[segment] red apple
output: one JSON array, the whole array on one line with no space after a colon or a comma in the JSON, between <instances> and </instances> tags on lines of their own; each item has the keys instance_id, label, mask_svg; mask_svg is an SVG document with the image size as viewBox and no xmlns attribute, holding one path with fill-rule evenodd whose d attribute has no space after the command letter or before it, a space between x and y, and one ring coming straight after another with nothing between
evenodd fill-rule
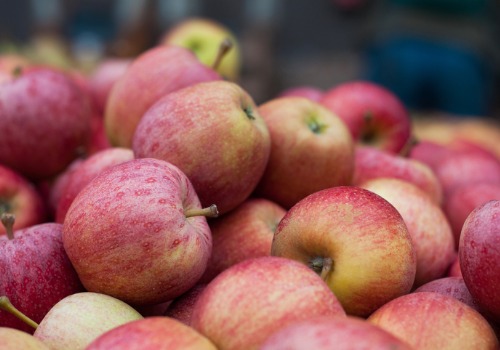
<instances>
[{"instance_id":1,"label":"red apple","mask_svg":"<svg viewBox=\"0 0 500 350\"><path fill-rule=\"evenodd\" d=\"M77 158L62 172L50 181L49 180L39 183L39 186L42 186L43 193L47 193L45 199L47 204L48 210L50 213L51 217L55 217L55 213L59 202L62 196L62 193L73 172L84 162L84 158Z\"/></svg>"},{"instance_id":2,"label":"red apple","mask_svg":"<svg viewBox=\"0 0 500 350\"><path fill-rule=\"evenodd\" d=\"M305 85L298 86L290 87L281 92L277 97L291 97L289 96L302 97L307 98L318 103L324 95L324 91L321 89L313 86Z\"/></svg>"},{"instance_id":3,"label":"red apple","mask_svg":"<svg viewBox=\"0 0 500 350\"><path fill-rule=\"evenodd\" d=\"M349 131L342 120L318 103L302 97L284 97L271 100L258 107L259 111L268 126L271 137L271 152L267 166L257 188L256 193L260 196L269 199L286 208L290 208L297 202L310 194L323 189L331 187L351 184L354 168L354 144Z\"/></svg>"},{"instance_id":4,"label":"red apple","mask_svg":"<svg viewBox=\"0 0 500 350\"><path fill-rule=\"evenodd\" d=\"M107 294L134 305L148 305L162 303L181 295L195 284L204 272L212 247L211 233L204 215L217 214L212 209L202 210L197 196L189 180L178 168L167 162L155 159L136 159L116 165L101 172L79 193L71 205L64 221L63 240L65 249L87 291Z\"/></svg>"},{"instance_id":5,"label":"red apple","mask_svg":"<svg viewBox=\"0 0 500 350\"><path fill-rule=\"evenodd\" d=\"M302 264L288 259L273 257L261 257L243 261L231 267L223 272L207 285L195 304L191 318L191 326L210 339L218 349L257 349L268 337L279 329L297 321L317 316L345 317L345 313L337 299L320 277Z\"/></svg>"},{"instance_id":6,"label":"red apple","mask_svg":"<svg viewBox=\"0 0 500 350\"><path fill-rule=\"evenodd\" d=\"M196 84L169 94L162 98L144 114L137 128L133 141L134 154L136 158L150 157L165 160L179 167L190 179L203 206L215 203L221 214L227 213L246 200L256 187L267 165L271 145L269 132L250 95L239 86L233 83L222 81L215 81Z\"/></svg>"},{"instance_id":7,"label":"red apple","mask_svg":"<svg viewBox=\"0 0 500 350\"><path fill-rule=\"evenodd\" d=\"M389 202L373 192L355 186L339 186L317 192L306 197L289 210L279 224L274 236L271 254L299 261L318 273L335 294L348 314L365 317L387 302L410 291L415 279L416 265L416 256L411 237L401 215Z\"/></svg>"},{"instance_id":8,"label":"red apple","mask_svg":"<svg viewBox=\"0 0 500 350\"><path fill-rule=\"evenodd\" d=\"M164 315L175 319L189 326L191 322L192 311L193 313L194 306L199 297L206 287L206 284L197 284L192 288L178 297L174 300L172 302L166 310Z\"/></svg>"}]
</instances>

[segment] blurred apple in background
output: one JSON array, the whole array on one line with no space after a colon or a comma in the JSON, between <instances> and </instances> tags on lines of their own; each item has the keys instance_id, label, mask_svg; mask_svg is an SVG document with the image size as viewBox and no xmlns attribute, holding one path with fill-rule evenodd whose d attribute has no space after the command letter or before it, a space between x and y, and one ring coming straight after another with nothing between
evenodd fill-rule
<instances>
[{"instance_id":1,"label":"blurred apple in background","mask_svg":"<svg viewBox=\"0 0 500 350\"><path fill-rule=\"evenodd\" d=\"M271 153L264 174L260 180L256 190L257 195L271 200L287 209L308 195L320 190L331 187L351 184L354 168L354 144L351 136L344 122L340 118L318 103L302 97L281 97L269 101L259 106L259 112L269 128L271 143Z\"/></svg>"},{"instance_id":2,"label":"blurred apple in background","mask_svg":"<svg viewBox=\"0 0 500 350\"><path fill-rule=\"evenodd\" d=\"M215 203L221 215L230 211L246 200L254 190L260 180L268 162L271 146L269 131L251 96L237 84L223 81L216 81L195 84L164 96L148 110L141 119L133 138L133 150L136 158L150 157L165 160L177 166L185 173L192 183L201 203L205 207Z\"/></svg>"},{"instance_id":3,"label":"blurred apple in background","mask_svg":"<svg viewBox=\"0 0 500 350\"><path fill-rule=\"evenodd\" d=\"M187 325L191 325L191 318L194 306L199 297L206 287L206 284L200 284L202 283L196 285L189 290L173 300L164 313L164 315L175 319Z\"/></svg>"},{"instance_id":4,"label":"blurred apple in background","mask_svg":"<svg viewBox=\"0 0 500 350\"><path fill-rule=\"evenodd\" d=\"M281 221L275 233L271 251L272 255L300 261L318 274L329 286L341 303L347 314L364 317L391 300L410 291L415 279L416 265L416 252L410 235L401 215L389 202L373 192L355 186L338 186L311 194L292 207Z\"/></svg>"},{"instance_id":5,"label":"blurred apple in background","mask_svg":"<svg viewBox=\"0 0 500 350\"><path fill-rule=\"evenodd\" d=\"M37 339L33 336L25 332L16 329L5 327L0 327L0 349L4 349L7 350L11 349L36 350L49 350L50 348L41 341Z\"/></svg>"},{"instance_id":6,"label":"blurred apple in background","mask_svg":"<svg viewBox=\"0 0 500 350\"><path fill-rule=\"evenodd\" d=\"M304 97L316 102L319 102L323 96L325 92L321 89L317 87L306 85L302 85L300 86L296 86L290 87L282 91L277 97L292 97L290 96L299 97Z\"/></svg>"}]
</instances>

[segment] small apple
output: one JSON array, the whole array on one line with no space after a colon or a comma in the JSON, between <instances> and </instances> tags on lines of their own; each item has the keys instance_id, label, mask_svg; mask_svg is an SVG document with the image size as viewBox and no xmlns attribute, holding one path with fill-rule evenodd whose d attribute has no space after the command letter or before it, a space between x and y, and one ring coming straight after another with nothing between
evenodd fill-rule
<instances>
[{"instance_id":1,"label":"small apple","mask_svg":"<svg viewBox=\"0 0 500 350\"><path fill-rule=\"evenodd\" d=\"M26 350L50 350L48 346L33 336L23 331L7 327L0 327L0 349L9 350L21 349Z\"/></svg>"}]
</instances>

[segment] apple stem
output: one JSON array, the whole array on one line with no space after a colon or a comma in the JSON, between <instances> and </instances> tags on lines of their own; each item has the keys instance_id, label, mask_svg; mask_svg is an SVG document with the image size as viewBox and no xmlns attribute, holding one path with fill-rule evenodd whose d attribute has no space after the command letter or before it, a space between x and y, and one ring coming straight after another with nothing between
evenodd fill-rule
<instances>
[{"instance_id":1,"label":"apple stem","mask_svg":"<svg viewBox=\"0 0 500 350\"><path fill-rule=\"evenodd\" d=\"M11 213L2 213L1 216L1 221L6 230L6 233L9 240L15 239L14 238L14 232L13 228L15 221L15 215Z\"/></svg>"},{"instance_id":2,"label":"apple stem","mask_svg":"<svg viewBox=\"0 0 500 350\"><path fill-rule=\"evenodd\" d=\"M213 217L214 218L218 216L219 214L217 207L214 203L210 206L205 208L193 208L186 211L185 210L185 214L186 218L197 216Z\"/></svg>"},{"instance_id":3,"label":"apple stem","mask_svg":"<svg viewBox=\"0 0 500 350\"><path fill-rule=\"evenodd\" d=\"M0 296L0 309L1 309L13 315L19 319L35 329L37 329L38 325L38 324L24 314L20 311L12 304L7 296Z\"/></svg>"},{"instance_id":4,"label":"apple stem","mask_svg":"<svg viewBox=\"0 0 500 350\"><path fill-rule=\"evenodd\" d=\"M407 142L404 146L399 153L401 157L408 157L412 148L418 144L419 142L419 140L413 135L411 135Z\"/></svg>"},{"instance_id":5,"label":"apple stem","mask_svg":"<svg viewBox=\"0 0 500 350\"><path fill-rule=\"evenodd\" d=\"M221 42L216 58L212 65L212 69L216 71L217 71L220 65L222 60L224 57L229 51L233 46L233 43L228 37Z\"/></svg>"},{"instance_id":6,"label":"apple stem","mask_svg":"<svg viewBox=\"0 0 500 350\"><path fill-rule=\"evenodd\" d=\"M310 261L309 266L312 270L318 274L323 280L325 280L328 273L329 273L333 266L333 262L331 258L317 257L315 257Z\"/></svg>"}]
</instances>

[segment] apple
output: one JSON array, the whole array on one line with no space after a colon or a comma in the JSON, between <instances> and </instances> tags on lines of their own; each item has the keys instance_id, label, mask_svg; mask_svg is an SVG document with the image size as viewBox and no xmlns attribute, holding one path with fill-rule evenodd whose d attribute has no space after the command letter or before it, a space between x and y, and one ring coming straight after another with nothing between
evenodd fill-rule
<instances>
[{"instance_id":1,"label":"apple","mask_svg":"<svg viewBox=\"0 0 500 350\"><path fill-rule=\"evenodd\" d=\"M464 280L472 296L478 304L486 316L494 321L500 324L500 295L498 291L500 287L500 251L498 247L500 246L500 200L491 200L479 206L472 211L467 218L462 228L459 245L459 252L460 266Z\"/></svg>"},{"instance_id":2,"label":"apple","mask_svg":"<svg viewBox=\"0 0 500 350\"><path fill-rule=\"evenodd\" d=\"M323 350L338 349L353 350L357 349L386 350L410 350L412 348L401 340L380 328L360 318L349 316L344 318L336 317L317 317L297 322L279 330L270 336L258 350L297 350L308 349Z\"/></svg>"},{"instance_id":3,"label":"apple","mask_svg":"<svg viewBox=\"0 0 500 350\"><path fill-rule=\"evenodd\" d=\"M96 176L105 169L124 162L134 159L133 151L127 148L113 147L108 149L102 150L85 159L74 171L72 171L63 189L56 209L56 222L62 223L71 204L80 191Z\"/></svg>"},{"instance_id":4,"label":"apple","mask_svg":"<svg viewBox=\"0 0 500 350\"><path fill-rule=\"evenodd\" d=\"M206 287L206 284L198 283L192 288L175 299L174 299L165 311L164 315L175 319L189 326L191 322L191 317L193 310L195 304L201 294Z\"/></svg>"},{"instance_id":5,"label":"apple","mask_svg":"<svg viewBox=\"0 0 500 350\"><path fill-rule=\"evenodd\" d=\"M261 198L249 198L235 209L223 216L209 222L213 243L212 254L200 282L208 283L217 275L229 267L246 259L270 255L271 248L274 232L278 224L285 214L286 210L277 204L269 200Z\"/></svg>"},{"instance_id":6,"label":"apple","mask_svg":"<svg viewBox=\"0 0 500 350\"><path fill-rule=\"evenodd\" d=\"M196 83L222 79L215 71L199 62L195 55L187 49L172 45L161 45L147 50L133 60L125 72L116 82L109 93L104 116L104 125L111 145L130 148L132 144L132 139L138 123L147 110L159 99L165 95L178 89L186 87Z\"/></svg>"},{"instance_id":7,"label":"apple","mask_svg":"<svg viewBox=\"0 0 500 350\"><path fill-rule=\"evenodd\" d=\"M359 144L372 146L393 153L400 153L411 141L411 129L412 123L409 114L404 105L396 95L389 90L378 84L360 80L355 80L338 84L325 92L320 102L343 120L350 130L354 140Z\"/></svg>"},{"instance_id":8,"label":"apple","mask_svg":"<svg viewBox=\"0 0 500 350\"><path fill-rule=\"evenodd\" d=\"M199 200L189 180L184 173L170 163L158 159L145 158L131 160L104 170L83 188L73 201L66 215L63 226L63 239L64 247L83 284L88 291L107 294L133 305L150 305L166 302L182 294L195 284L204 272L212 247L211 233L205 216L217 214L216 206L201 209Z\"/></svg>"},{"instance_id":9,"label":"apple","mask_svg":"<svg viewBox=\"0 0 500 350\"><path fill-rule=\"evenodd\" d=\"M309 99L316 102L320 102L320 101L323 96L325 92L321 89L317 87L313 86L305 85L296 86L290 87L282 91L277 97L287 97L292 96L308 98Z\"/></svg>"},{"instance_id":10,"label":"apple","mask_svg":"<svg viewBox=\"0 0 500 350\"><path fill-rule=\"evenodd\" d=\"M11 349L36 350L49 350L49 347L42 342L31 335L25 332L15 329L7 327L0 327L0 349L4 349L7 350Z\"/></svg>"},{"instance_id":11,"label":"apple","mask_svg":"<svg viewBox=\"0 0 500 350\"><path fill-rule=\"evenodd\" d=\"M354 186L339 186L313 193L300 201L288 211L277 227L272 244L271 255L300 261L318 274L326 282L337 297L348 315L364 317L387 302L410 291L415 279L416 267L416 252L409 232L401 215L389 202L373 192Z\"/></svg>"},{"instance_id":12,"label":"apple","mask_svg":"<svg viewBox=\"0 0 500 350\"><path fill-rule=\"evenodd\" d=\"M55 177L50 180L46 180L38 183L39 191L45 195L41 196L45 198L46 206L48 210L50 218L55 219L55 213L59 202L62 196L62 193L68 182L70 178L72 173L84 162L84 158L77 158L66 167L63 172L62 172Z\"/></svg>"},{"instance_id":13,"label":"apple","mask_svg":"<svg viewBox=\"0 0 500 350\"><path fill-rule=\"evenodd\" d=\"M371 179L384 177L387 178L397 178L412 183L421 189L430 196L435 203L441 205L443 198L441 183L430 167L419 161L392 154L375 148L366 146L362 147L357 146L355 150L355 168L353 178L353 185L358 185Z\"/></svg>"},{"instance_id":14,"label":"apple","mask_svg":"<svg viewBox=\"0 0 500 350\"><path fill-rule=\"evenodd\" d=\"M170 162L181 169L191 181L204 208L215 202L221 215L230 211L246 200L254 190L262 176L268 161L271 147L270 134L265 122L259 113L251 96L237 84L223 81L215 81L195 84L167 95L160 99L144 115L138 125L133 140L133 150L136 158L155 158Z\"/></svg>"},{"instance_id":15,"label":"apple","mask_svg":"<svg viewBox=\"0 0 500 350\"><path fill-rule=\"evenodd\" d=\"M402 296L391 301L384 305L369 316L368 321L378 326L404 341L416 349L440 349L444 350L471 349L498 349L499 344L492 327L481 314L469 306L453 297L434 292L419 292Z\"/></svg>"},{"instance_id":16,"label":"apple","mask_svg":"<svg viewBox=\"0 0 500 350\"><path fill-rule=\"evenodd\" d=\"M13 215L2 214L2 221L7 227L9 234L0 236L0 287L0 295L4 295L10 299L18 309L36 322L40 322L53 306L63 298L74 293L81 292L83 288L78 277L65 252L62 241L62 225L54 223L44 223L12 232ZM31 327L5 311L0 310L0 326L14 328L29 332L33 331Z\"/></svg>"},{"instance_id":17,"label":"apple","mask_svg":"<svg viewBox=\"0 0 500 350\"><path fill-rule=\"evenodd\" d=\"M191 317L191 326L211 340L218 349L257 349L268 337L279 329L297 321L317 316L345 317L345 313L337 299L320 277L304 265L293 260L269 256L245 260L227 269L208 284L196 301Z\"/></svg>"},{"instance_id":18,"label":"apple","mask_svg":"<svg viewBox=\"0 0 500 350\"><path fill-rule=\"evenodd\" d=\"M414 288L441 277L445 275L449 267L456 255L454 239L450 225L441 207L432 200L427 194L410 182L391 178L376 178L360 184L360 186L381 196L394 206L403 218L410 234L416 251L417 265Z\"/></svg>"},{"instance_id":19,"label":"apple","mask_svg":"<svg viewBox=\"0 0 500 350\"><path fill-rule=\"evenodd\" d=\"M461 271L460 267L460 263L459 254L456 254L456 256L449 268L447 275L449 277L463 277Z\"/></svg>"},{"instance_id":20,"label":"apple","mask_svg":"<svg viewBox=\"0 0 500 350\"><path fill-rule=\"evenodd\" d=\"M227 27L221 23L212 19L191 17L182 20L167 29L160 41L161 45L177 45L188 49L194 53L201 63L209 67L214 67L220 48L221 42L228 39L232 44L231 48L223 58L216 70L220 75L231 81L236 81L239 79L241 68L242 55L238 40L232 31Z\"/></svg>"},{"instance_id":21,"label":"apple","mask_svg":"<svg viewBox=\"0 0 500 350\"><path fill-rule=\"evenodd\" d=\"M282 97L273 99L259 106L259 112L268 127L271 138L271 152L265 171L256 189L257 195L271 200L287 209L308 195L320 190L331 187L351 184L354 170L354 144L349 131L342 120L318 103L303 97Z\"/></svg>"},{"instance_id":22,"label":"apple","mask_svg":"<svg viewBox=\"0 0 500 350\"><path fill-rule=\"evenodd\" d=\"M36 180L50 178L61 172L76 158L83 152L90 135L90 107L87 99L83 97L81 90L72 79L65 74L54 69L46 68L38 68L24 72L11 81L0 84L0 144L0 163L11 168L31 180Z\"/></svg>"},{"instance_id":23,"label":"apple","mask_svg":"<svg viewBox=\"0 0 500 350\"><path fill-rule=\"evenodd\" d=\"M15 171L7 167L0 164L0 215L4 213L9 213L14 215L16 219L14 225L14 230L20 229L42 223L45 219L46 215L45 203L33 183ZM6 233L5 228L0 225L0 237Z\"/></svg>"},{"instance_id":24,"label":"apple","mask_svg":"<svg viewBox=\"0 0 500 350\"><path fill-rule=\"evenodd\" d=\"M27 58L21 55L12 53L11 54L3 53L0 56L0 71L5 72L11 72L17 69L22 69L25 67L32 65L32 62Z\"/></svg>"}]
</instances>

